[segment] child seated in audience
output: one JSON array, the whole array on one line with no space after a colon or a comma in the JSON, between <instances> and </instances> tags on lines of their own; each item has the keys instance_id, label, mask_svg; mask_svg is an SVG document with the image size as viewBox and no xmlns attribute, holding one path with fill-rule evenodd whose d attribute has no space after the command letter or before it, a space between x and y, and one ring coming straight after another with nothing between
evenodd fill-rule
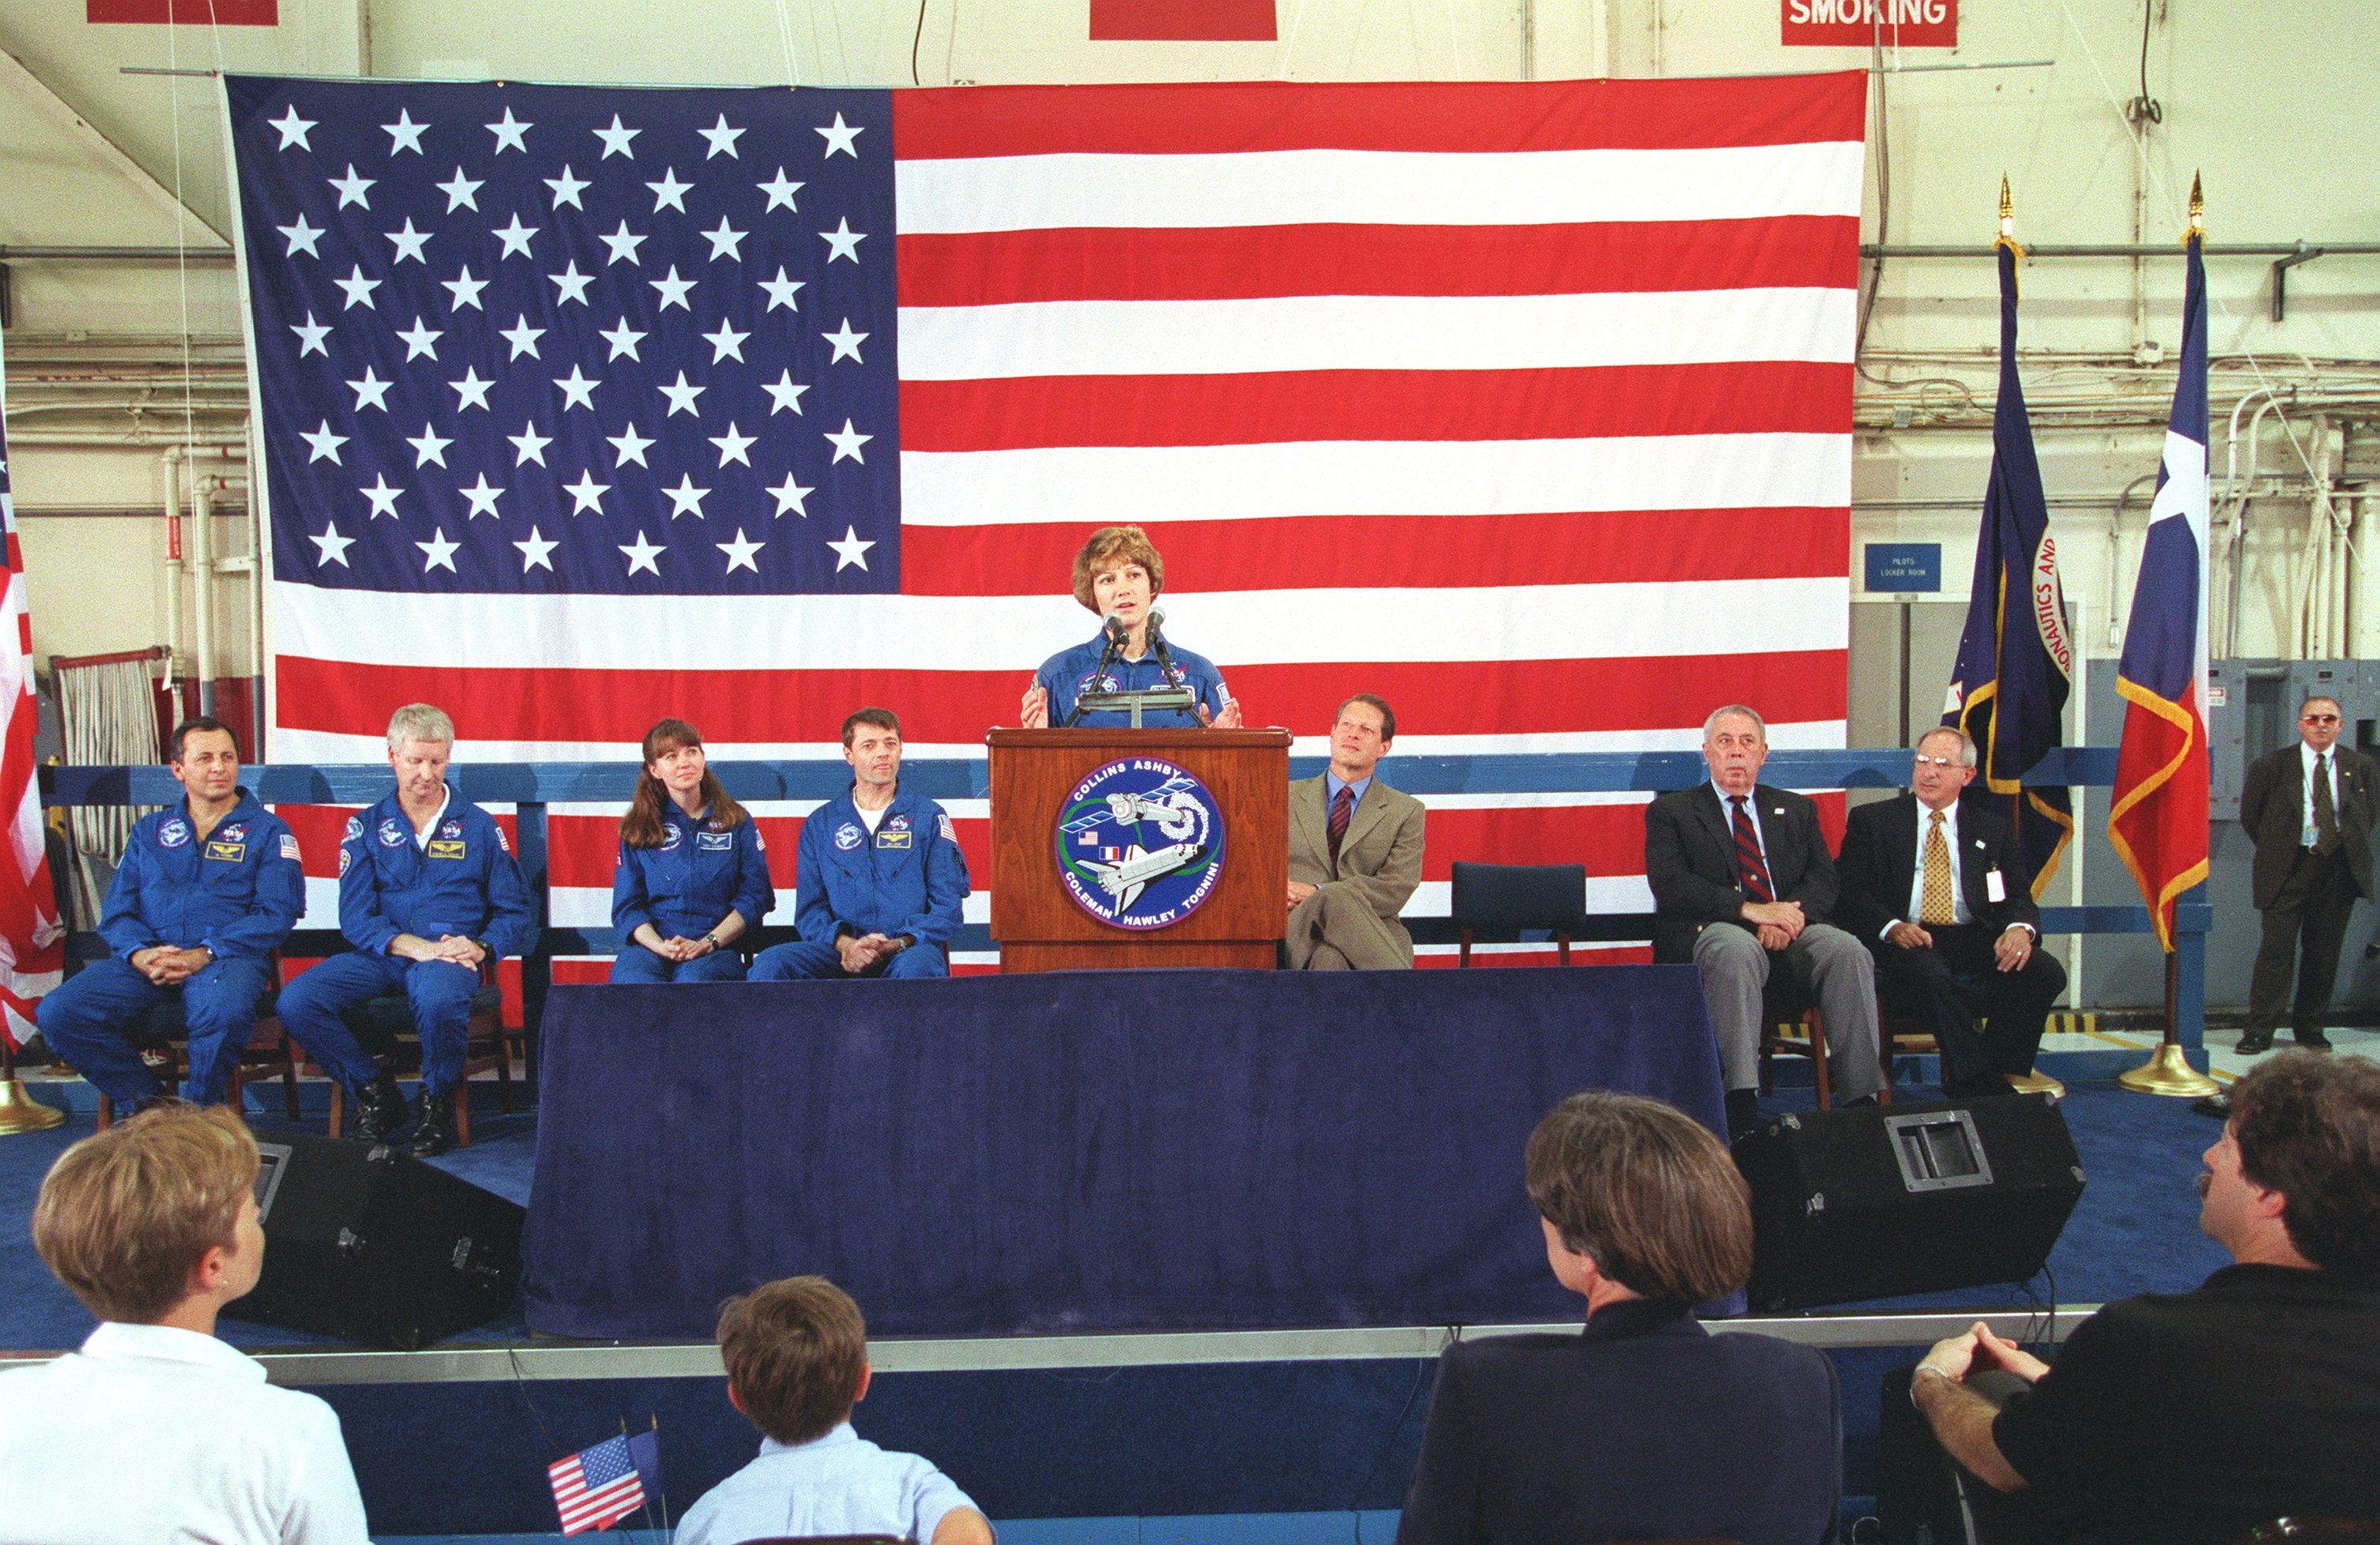
<instances>
[{"instance_id":1,"label":"child seated in audience","mask_svg":"<svg viewBox=\"0 0 2380 1545\"><path fill-rule=\"evenodd\" d=\"M810 1275L773 1282L723 1305L716 1332L728 1378L728 1398L764 1435L758 1458L703 1495L686 1515L676 1533L677 1545L733 1545L758 1538L883 1534L936 1545L992 1545L990 1523L960 1489L922 1456L887 1452L855 1434L848 1418L870 1382L863 1320L856 1302L825 1278Z\"/></svg>"}]
</instances>

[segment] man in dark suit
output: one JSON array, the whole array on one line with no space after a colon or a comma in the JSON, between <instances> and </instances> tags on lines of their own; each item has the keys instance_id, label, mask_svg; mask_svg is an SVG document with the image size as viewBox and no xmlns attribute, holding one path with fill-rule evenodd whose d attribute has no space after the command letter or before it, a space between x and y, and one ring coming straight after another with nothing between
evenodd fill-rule
<instances>
[{"instance_id":1,"label":"man in dark suit","mask_svg":"<svg viewBox=\"0 0 2380 1545\"><path fill-rule=\"evenodd\" d=\"M2301 744L2265 755L2250 766L2242 785L2239 816L2254 846L2252 896L2263 918L2262 938L2252 978L2248 1020L2237 1048L2243 1054L2269 1050L2294 973L2297 982L2292 1016L2295 1039L2302 1047L2330 1049L2320 1022L2328 1009L2345 929L2356 897L2374 894L2369 835L2374 822L2374 759L2337 745L2343 713L2335 699L2309 697L2297 718Z\"/></svg>"},{"instance_id":2,"label":"man in dark suit","mask_svg":"<svg viewBox=\"0 0 2380 1545\"><path fill-rule=\"evenodd\" d=\"M1812 800L1756 782L1767 750L1763 722L1751 708L1730 704L1708 717L1703 750L1711 781L1656 797L1646 810L1645 869L1657 907L1654 949L1656 962L1693 962L1698 968L1719 1050L1731 1136L1757 1124L1757 1057L1764 988L1779 963L1818 1004L1826 1027L1834 1089L1845 1103L1871 1099L1882 1085L1872 959L1853 937L1827 922L1838 898L1838 880Z\"/></svg>"},{"instance_id":3,"label":"man in dark suit","mask_svg":"<svg viewBox=\"0 0 2380 1545\"><path fill-rule=\"evenodd\" d=\"M2007 1078L2030 1073L2050 1006L2066 987L2065 971L2055 958L2038 950L2039 915L2031 893L2032 875L2010 824L1986 809L1961 807L1960 794L1974 776L1977 748L1964 731L1945 726L1920 737L1910 794L1851 810L1838 868L1841 892L1835 917L1873 953L1886 1001L1921 1017L1935 1035L1940 1052L1944 1094L1956 1098L2011 1093ZM1979 1036L1973 1019L1980 1009L1987 1027Z\"/></svg>"},{"instance_id":4,"label":"man in dark suit","mask_svg":"<svg viewBox=\"0 0 2380 1545\"><path fill-rule=\"evenodd\" d=\"M1395 731L1394 714L1382 699L1360 693L1341 705L1331 734L1331 764L1323 775L1289 784L1287 918L1284 961L1293 969L1401 969L1414 967L1414 947L1399 914L1420 882L1427 812L1419 801L1375 778L1378 762L1390 752Z\"/></svg>"}]
</instances>

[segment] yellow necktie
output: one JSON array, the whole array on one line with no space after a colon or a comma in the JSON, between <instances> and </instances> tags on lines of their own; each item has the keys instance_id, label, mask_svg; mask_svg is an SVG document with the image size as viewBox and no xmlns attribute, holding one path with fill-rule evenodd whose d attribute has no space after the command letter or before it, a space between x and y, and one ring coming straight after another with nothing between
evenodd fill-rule
<instances>
[{"instance_id":1,"label":"yellow necktie","mask_svg":"<svg viewBox=\"0 0 2380 1545\"><path fill-rule=\"evenodd\" d=\"M1929 927L1951 925L1955 920L1952 875L1947 842L1943 833L1944 814L1937 810L1930 813L1930 827L1925 847L1921 924Z\"/></svg>"}]
</instances>

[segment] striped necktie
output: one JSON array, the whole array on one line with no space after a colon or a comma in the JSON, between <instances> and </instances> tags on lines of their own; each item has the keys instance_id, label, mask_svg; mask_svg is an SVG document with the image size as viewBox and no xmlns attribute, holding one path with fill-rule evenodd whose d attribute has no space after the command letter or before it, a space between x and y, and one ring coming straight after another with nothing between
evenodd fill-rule
<instances>
[{"instance_id":1,"label":"striped necktie","mask_svg":"<svg viewBox=\"0 0 2380 1545\"><path fill-rule=\"evenodd\" d=\"M1731 796L1728 801L1733 808L1731 823L1741 880L1746 891L1756 902L1767 903L1776 899L1756 832L1745 809L1746 796Z\"/></svg>"},{"instance_id":2,"label":"striped necktie","mask_svg":"<svg viewBox=\"0 0 2380 1545\"><path fill-rule=\"evenodd\" d=\"M1328 844L1334 872L1338 862L1342 842L1350 823L1353 803L1353 793L1351 785L1342 785L1333 800L1327 820Z\"/></svg>"}]
</instances>

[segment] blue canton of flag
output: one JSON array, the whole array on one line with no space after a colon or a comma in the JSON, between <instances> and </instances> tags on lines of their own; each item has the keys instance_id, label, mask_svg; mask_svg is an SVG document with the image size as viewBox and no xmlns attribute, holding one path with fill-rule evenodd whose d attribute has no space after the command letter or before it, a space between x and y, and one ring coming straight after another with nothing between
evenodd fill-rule
<instances>
[{"instance_id":1,"label":"blue canton of flag","mask_svg":"<svg viewBox=\"0 0 2380 1545\"><path fill-rule=\"evenodd\" d=\"M387 84L235 77L225 80L237 171L277 580L343 590L539 595L774 594L898 590L900 564L893 189L890 101L883 91L740 90L600 92L515 84Z\"/></svg>"}]
</instances>

